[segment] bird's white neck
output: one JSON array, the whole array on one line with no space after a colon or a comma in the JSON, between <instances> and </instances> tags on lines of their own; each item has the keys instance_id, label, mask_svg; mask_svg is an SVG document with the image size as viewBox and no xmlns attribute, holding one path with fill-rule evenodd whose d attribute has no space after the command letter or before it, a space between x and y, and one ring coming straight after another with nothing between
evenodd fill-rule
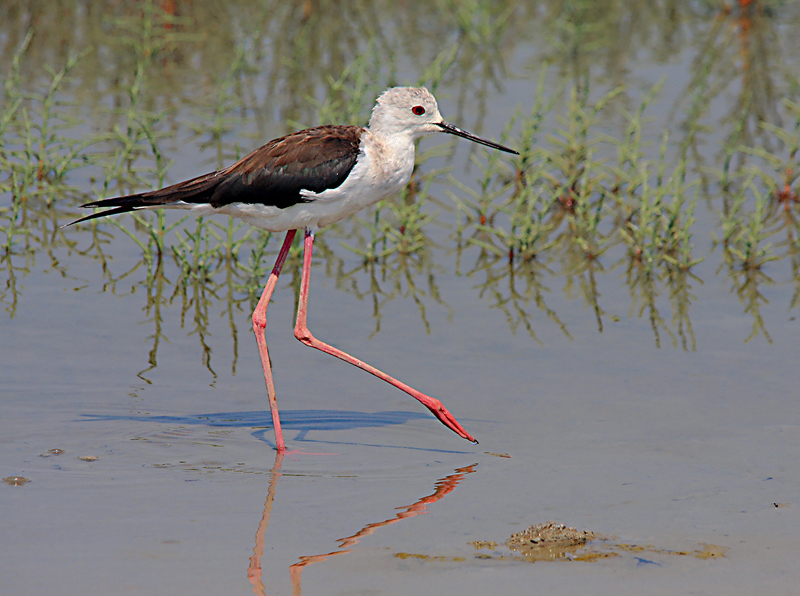
<instances>
[{"instance_id":1,"label":"bird's white neck","mask_svg":"<svg viewBox=\"0 0 800 596\"><path fill-rule=\"evenodd\" d=\"M380 181L384 189L381 193L383 197L398 191L409 181L415 162L415 149L414 140L411 135L402 133L388 134L381 134L369 129L362 138L365 144L365 148L370 154L371 169L376 181Z\"/></svg>"}]
</instances>

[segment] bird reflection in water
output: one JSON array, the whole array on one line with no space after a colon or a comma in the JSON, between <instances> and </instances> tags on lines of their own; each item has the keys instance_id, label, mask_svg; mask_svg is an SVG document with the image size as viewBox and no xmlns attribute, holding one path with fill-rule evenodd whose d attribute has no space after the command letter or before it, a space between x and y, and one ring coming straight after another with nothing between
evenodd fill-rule
<instances>
[{"instance_id":1,"label":"bird reflection in water","mask_svg":"<svg viewBox=\"0 0 800 596\"><path fill-rule=\"evenodd\" d=\"M298 562L290 566L290 575L293 596L301 596L301 573L305 567L314 563L324 561L331 557L345 554L363 538L372 534L378 529L427 512L427 506L437 502L453 491L466 475L475 472L476 464L456 469L454 473L436 481L434 492L419 499L411 505L397 507L400 511L387 520L368 524L353 535L338 540L338 549L327 553L300 557ZM248 570L248 575L256 596L266 596L266 589L262 580L261 561L264 553L265 535L274 502L278 480L282 474L283 453L277 451L275 463L270 473L271 477L262 517L257 530L254 552L250 559Z\"/></svg>"}]
</instances>

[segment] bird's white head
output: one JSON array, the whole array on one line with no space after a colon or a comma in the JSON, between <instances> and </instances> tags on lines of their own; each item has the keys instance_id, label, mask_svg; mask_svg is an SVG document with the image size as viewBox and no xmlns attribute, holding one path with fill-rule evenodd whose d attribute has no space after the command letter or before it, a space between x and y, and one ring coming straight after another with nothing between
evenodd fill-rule
<instances>
[{"instance_id":1,"label":"bird's white head","mask_svg":"<svg viewBox=\"0 0 800 596\"><path fill-rule=\"evenodd\" d=\"M433 95L425 88L403 87L395 87L387 90L379 96L370 120L369 127L373 133L390 135L401 134L410 135L414 140L433 133L441 132L441 128L437 124L443 120L439 112L437 102Z\"/></svg>"},{"instance_id":2,"label":"bird's white head","mask_svg":"<svg viewBox=\"0 0 800 596\"><path fill-rule=\"evenodd\" d=\"M489 147L518 155L516 151L476 136L444 121L439 112L437 101L426 88L402 87L395 87L387 90L378 97L370 119L369 128L372 133L381 136L405 135L413 141L427 135L442 132L459 136Z\"/></svg>"}]
</instances>

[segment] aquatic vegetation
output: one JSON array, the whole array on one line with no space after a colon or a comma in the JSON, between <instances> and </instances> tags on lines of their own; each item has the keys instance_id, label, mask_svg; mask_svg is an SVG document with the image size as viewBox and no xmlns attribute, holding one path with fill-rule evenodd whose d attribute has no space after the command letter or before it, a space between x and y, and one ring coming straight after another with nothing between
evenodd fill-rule
<instances>
[{"instance_id":1,"label":"aquatic vegetation","mask_svg":"<svg viewBox=\"0 0 800 596\"><path fill-rule=\"evenodd\" d=\"M753 333L769 340L761 312L781 262L797 289L789 308L800 305L800 202L797 191L800 107L796 77L776 45L769 64L758 54L765 38L780 35L765 12L721 7L712 20L684 8L678 19L704 25L686 89L674 100L672 116L664 117L665 96L675 95L667 78L649 87L621 83L624 55L612 16L558 7L544 17L546 60L533 61L521 79L531 95L509 112L494 136L521 152L515 159L469 147L469 178L453 177L456 144L441 144L418 152L414 176L402 195L332 227L319 241L324 270L342 290L370 300L378 333L383 305L399 296L412 296L426 329L430 307L450 310L435 278L447 272L438 256L454 252L456 272L470 276L488 307L502 310L512 330L523 328L535 339L540 326L550 324L571 335L557 308L559 294L585 302L602 331L608 312L600 288L612 278L628 286L630 316L647 319L659 346L664 335L685 350L696 347L690 316L702 261L713 257L754 322ZM427 7L412 19L398 18L392 29L365 28L324 7L252 5L249 20L222 10L224 36L209 36L173 7L147 0L130 7L106 7L88 17L103 25L71 40L67 57L31 42L37 32L9 38L0 115L0 224L4 278L0 298L12 317L21 294L19 281L42 253L65 276L61 251L97 261L111 290L124 283L144 290L146 315L154 326L151 365L155 365L161 307L180 301L187 324L209 354L203 335L210 304L221 302L237 345L236 317L254 305L277 248L268 234L236 221L202 219L189 222L179 215L141 212L62 230L84 200L159 186L174 180L171 156L187 142L197 147L200 167L220 168L264 140L295 128L325 122L364 123L376 94L410 68L420 74L411 84L425 84L456 105L452 119L480 132L491 107L486 99L506 83L515 45L526 43L541 15L515 3L441 3L451 9L437 16ZM658 7L619 8L650 24L639 33L644 48L668 43L678 24L664 22ZM108 250L113 235L128 236L140 249L141 261L120 271ZM719 121L710 116L709 105L742 80L739 98ZM607 84L593 74L589 55L607 58ZM716 213L717 222L710 234L698 221L698 214ZM297 246L286 265L296 291ZM298 33L289 41L275 33L290 28ZM426 19L431 28L420 28L415 19ZM711 243L719 252L695 249ZM330 23L342 25L332 37ZM44 19L38 27L57 26Z\"/></svg>"}]
</instances>

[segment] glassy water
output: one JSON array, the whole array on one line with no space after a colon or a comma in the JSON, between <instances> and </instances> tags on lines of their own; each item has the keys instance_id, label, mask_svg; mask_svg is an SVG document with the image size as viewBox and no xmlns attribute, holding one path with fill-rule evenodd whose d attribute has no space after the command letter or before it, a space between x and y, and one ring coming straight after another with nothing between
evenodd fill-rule
<instances>
[{"instance_id":1,"label":"glassy water","mask_svg":"<svg viewBox=\"0 0 800 596\"><path fill-rule=\"evenodd\" d=\"M0 111L0 233L2 269L0 335L0 454L3 594L209 593L310 594L508 593L556 590L624 594L790 592L796 583L797 515L799 223L796 175L800 139L795 4L419 2L252 2L4 3L0 59L4 88ZM225 217L196 221L173 213L103 219L66 229L82 202L163 186L227 165L261 143L297 128L330 122L365 124L377 93L393 84L425 84L435 92L446 120L520 150L517 159L442 137L421 141L414 178L402 195L322 232L317 237L308 323L316 335L443 401L481 445L459 440L405 394L295 341L292 330L301 263L297 245L290 256L270 310L267 334L287 442L303 452L277 459L263 380L249 319L281 241ZM546 556L528 557L504 544L513 533L551 520L596 534L587 545L555 545Z\"/></svg>"}]
</instances>

